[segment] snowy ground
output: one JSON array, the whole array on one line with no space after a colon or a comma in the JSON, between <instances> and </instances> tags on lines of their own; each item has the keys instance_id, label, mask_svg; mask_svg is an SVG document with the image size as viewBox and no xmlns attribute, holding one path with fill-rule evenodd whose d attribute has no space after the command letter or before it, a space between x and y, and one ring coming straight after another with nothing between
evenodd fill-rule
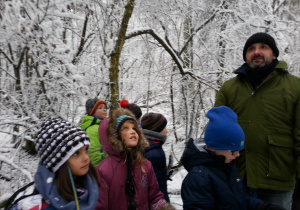
<instances>
[{"instance_id":1,"label":"snowy ground","mask_svg":"<svg viewBox=\"0 0 300 210\"><path fill-rule=\"evenodd\" d=\"M0 203L10 197L15 191L33 180L34 174L36 170L38 164L39 158L35 156L30 155L26 153L21 149L19 150L11 148L12 145L8 144L3 144L3 138L1 138L0 143L1 146L0 149ZM179 171L174 174L172 178L172 181L168 181L168 190L170 194L170 198L171 202L177 210L182 210L182 202L180 194L181 184L183 179L187 173L181 166ZM174 165L176 165L177 161L180 157L184 147L184 142L177 144L173 143L174 159ZM166 156L168 159L171 149L172 142L168 142L164 145L164 149L166 153Z\"/></svg>"}]
</instances>

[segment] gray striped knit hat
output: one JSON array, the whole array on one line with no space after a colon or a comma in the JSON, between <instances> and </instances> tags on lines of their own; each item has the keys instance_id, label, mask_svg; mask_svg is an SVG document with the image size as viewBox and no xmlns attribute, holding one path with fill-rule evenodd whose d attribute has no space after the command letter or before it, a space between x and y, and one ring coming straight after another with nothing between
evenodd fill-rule
<instances>
[{"instance_id":1,"label":"gray striped knit hat","mask_svg":"<svg viewBox=\"0 0 300 210\"><path fill-rule=\"evenodd\" d=\"M160 133L166 126L167 125L167 121L165 117L161 114L157 113L148 113L144 115L143 116L141 122L142 128L145 129L158 132Z\"/></svg>"},{"instance_id":2,"label":"gray striped knit hat","mask_svg":"<svg viewBox=\"0 0 300 210\"><path fill-rule=\"evenodd\" d=\"M57 118L47 119L49 120L44 121L39 130L37 136L35 143L35 147L37 151L41 158L41 162L52 172L56 172L77 150L86 145L90 146L90 142L89 138L85 132L80 127L73 125L69 122Z\"/></svg>"}]
</instances>

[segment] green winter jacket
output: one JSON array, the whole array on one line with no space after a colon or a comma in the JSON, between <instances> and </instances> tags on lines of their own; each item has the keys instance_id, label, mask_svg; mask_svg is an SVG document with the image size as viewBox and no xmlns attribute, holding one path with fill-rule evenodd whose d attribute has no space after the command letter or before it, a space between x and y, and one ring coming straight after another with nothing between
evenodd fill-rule
<instances>
[{"instance_id":1,"label":"green winter jacket","mask_svg":"<svg viewBox=\"0 0 300 210\"><path fill-rule=\"evenodd\" d=\"M289 74L287 70L287 64L283 61L279 61L274 70L260 85L254 92L251 85L242 73L240 69L236 71L239 75L225 82L218 93L216 98L215 107L225 105L235 111L238 116L238 121L245 133L245 149L241 151L240 156L237 160L237 167L239 168L242 178L246 178L248 187L256 188L287 191L294 189L295 185L297 170L299 178L300 163L300 78Z\"/></svg>"},{"instance_id":2,"label":"green winter jacket","mask_svg":"<svg viewBox=\"0 0 300 210\"><path fill-rule=\"evenodd\" d=\"M89 150L89 154L92 164L96 167L106 156L107 158L107 154L104 150L100 142L98 131L99 126L102 120L95 118L92 116L84 116L83 115L82 120L79 126L84 130L85 130L90 139L91 145ZM93 120L96 119L96 120L93 124Z\"/></svg>"}]
</instances>

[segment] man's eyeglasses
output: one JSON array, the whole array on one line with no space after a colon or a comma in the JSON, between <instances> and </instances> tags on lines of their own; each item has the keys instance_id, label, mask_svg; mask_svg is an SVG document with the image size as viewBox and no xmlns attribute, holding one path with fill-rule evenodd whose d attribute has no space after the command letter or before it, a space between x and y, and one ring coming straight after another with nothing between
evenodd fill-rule
<instances>
[{"instance_id":1,"label":"man's eyeglasses","mask_svg":"<svg viewBox=\"0 0 300 210\"><path fill-rule=\"evenodd\" d=\"M99 108L95 108L98 109L103 110L107 110L107 108L105 107L97 107Z\"/></svg>"},{"instance_id":2,"label":"man's eyeglasses","mask_svg":"<svg viewBox=\"0 0 300 210\"><path fill-rule=\"evenodd\" d=\"M230 150L233 157L238 151L239 153L239 150Z\"/></svg>"}]
</instances>

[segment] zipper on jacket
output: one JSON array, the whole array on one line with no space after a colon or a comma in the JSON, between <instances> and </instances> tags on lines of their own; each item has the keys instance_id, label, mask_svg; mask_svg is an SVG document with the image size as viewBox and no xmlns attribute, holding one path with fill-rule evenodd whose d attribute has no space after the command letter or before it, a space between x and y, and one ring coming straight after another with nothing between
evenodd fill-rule
<instances>
[{"instance_id":1,"label":"zipper on jacket","mask_svg":"<svg viewBox=\"0 0 300 210\"><path fill-rule=\"evenodd\" d=\"M257 90L254 90L250 82L248 80L248 83L251 87L252 91L252 95L253 95L260 89L261 89L262 86L266 83L271 80L271 78L275 77L274 76L274 71L275 73L276 69L268 75L256 89Z\"/></svg>"}]
</instances>

